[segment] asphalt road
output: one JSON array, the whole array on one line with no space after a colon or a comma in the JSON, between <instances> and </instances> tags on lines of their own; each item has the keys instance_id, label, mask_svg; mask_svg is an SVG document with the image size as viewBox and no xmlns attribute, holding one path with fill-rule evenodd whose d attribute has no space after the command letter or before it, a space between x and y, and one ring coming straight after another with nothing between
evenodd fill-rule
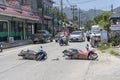
<instances>
[{"instance_id":1,"label":"asphalt road","mask_svg":"<svg viewBox=\"0 0 120 80\"><path fill-rule=\"evenodd\" d=\"M23 46L9 49L6 50L2 53L0 53L0 80L120 80L119 74L120 74L119 70L120 64L120 63L119 59L113 56L99 53L99 57L98 60L94 61L88 60L66 60L63 56L62 52L65 48L66 49L73 47L78 48L86 52L85 47L87 43L85 42L74 42L69 44L69 46L59 46L59 44L54 42L51 43L43 44L39 44ZM43 46L43 48L48 54L48 59L45 61L26 60L25 60L18 56L17 55L22 49L27 50L27 49L31 49L37 51L39 51L38 50L40 46ZM59 60L56 59L59 58Z\"/></svg>"}]
</instances>

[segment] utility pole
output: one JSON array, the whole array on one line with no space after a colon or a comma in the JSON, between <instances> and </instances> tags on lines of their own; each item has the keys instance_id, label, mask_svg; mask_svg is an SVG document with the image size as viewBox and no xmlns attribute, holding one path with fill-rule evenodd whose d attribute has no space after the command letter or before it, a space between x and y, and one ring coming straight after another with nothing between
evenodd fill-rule
<instances>
[{"instance_id":1,"label":"utility pole","mask_svg":"<svg viewBox=\"0 0 120 80\"><path fill-rule=\"evenodd\" d=\"M78 17L79 21L79 29L81 25L80 22L80 16L81 18L80 13L80 7L79 9L79 19Z\"/></svg>"},{"instance_id":2,"label":"utility pole","mask_svg":"<svg viewBox=\"0 0 120 80\"><path fill-rule=\"evenodd\" d=\"M63 0L61 0L61 26L63 29Z\"/></svg>"},{"instance_id":3,"label":"utility pole","mask_svg":"<svg viewBox=\"0 0 120 80\"><path fill-rule=\"evenodd\" d=\"M54 28L55 24L54 26L55 22L54 20L55 18L55 12L53 7L53 29L52 33L53 31L52 35L54 38Z\"/></svg>"},{"instance_id":4,"label":"utility pole","mask_svg":"<svg viewBox=\"0 0 120 80\"><path fill-rule=\"evenodd\" d=\"M54 30L55 32L54 28L56 27L58 21L57 20L57 15L55 13L57 12L57 8L55 6L53 9L53 38L54 36Z\"/></svg>"},{"instance_id":5,"label":"utility pole","mask_svg":"<svg viewBox=\"0 0 120 80\"><path fill-rule=\"evenodd\" d=\"M95 6L94 11L95 17L96 15L96 8Z\"/></svg>"},{"instance_id":6,"label":"utility pole","mask_svg":"<svg viewBox=\"0 0 120 80\"><path fill-rule=\"evenodd\" d=\"M44 29L44 0L40 0L42 1L42 22L41 29Z\"/></svg>"},{"instance_id":7,"label":"utility pole","mask_svg":"<svg viewBox=\"0 0 120 80\"><path fill-rule=\"evenodd\" d=\"M61 13L63 13L63 0L61 0Z\"/></svg>"},{"instance_id":8,"label":"utility pole","mask_svg":"<svg viewBox=\"0 0 120 80\"><path fill-rule=\"evenodd\" d=\"M111 11L113 14L113 3L111 6Z\"/></svg>"}]
</instances>

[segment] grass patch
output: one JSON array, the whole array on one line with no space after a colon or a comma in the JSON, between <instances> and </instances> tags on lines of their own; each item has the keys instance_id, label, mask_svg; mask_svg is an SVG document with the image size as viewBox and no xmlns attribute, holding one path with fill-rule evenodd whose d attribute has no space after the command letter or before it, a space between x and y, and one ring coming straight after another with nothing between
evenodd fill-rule
<instances>
[{"instance_id":1,"label":"grass patch","mask_svg":"<svg viewBox=\"0 0 120 80\"><path fill-rule=\"evenodd\" d=\"M116 50L117 49L112 47L111 49L110 44L111 43L103 43L101 42L99 47L97 49L103 53L108 53L112 55L119 56L120 56L120 53Z\"/></svg>"},{"instance_id":2,"label":"grass patch","mask_svg":"<svg viewBox=\"0 0 120 80\"><path fill-rule=\"evenodd\" d=\"M110 47L103 45L105 46L99 46L97 49L101 51L106 50Z\"/></svg>"}]
</instances>

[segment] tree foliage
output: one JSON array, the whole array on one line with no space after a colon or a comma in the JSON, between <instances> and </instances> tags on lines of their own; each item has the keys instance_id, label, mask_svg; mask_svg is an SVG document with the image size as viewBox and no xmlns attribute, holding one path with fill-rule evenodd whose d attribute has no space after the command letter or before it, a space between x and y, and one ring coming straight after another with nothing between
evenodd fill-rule
<instances>
[{"instance_id":1,"label":"tree foliage","mask_svg":"<svg viewBox=\"0 0 120 80\"><path fill-rule=\"evenodd\" d=\"M104 12L94 17L95 24L97 24L101 26L103 28L108 28L110 24L109 19L109 17L113 14L111 12L107 11L105 12Z\"/></svg>"},{"instance_id":2,"label":"tree foliage","mask_svg":"<svg viewBox=\"0 0 120 80\"><path fill-rule=\"evenodd\" d=\"M58 11L52 13L55 15L56 15L59 20L66 19L66 14L62 13Z\"/></svg>"},{"instance_id":3,"label":"tree foliage","mask_svg":"<svg viewBox=\"0 0 120 80\"><path fill-rule=\"evenodd\" d=\"M86 22L85 26L85 30L90 30L92 25L94 25L94 21L90 20Z\"/></svg>"}]
</instances>

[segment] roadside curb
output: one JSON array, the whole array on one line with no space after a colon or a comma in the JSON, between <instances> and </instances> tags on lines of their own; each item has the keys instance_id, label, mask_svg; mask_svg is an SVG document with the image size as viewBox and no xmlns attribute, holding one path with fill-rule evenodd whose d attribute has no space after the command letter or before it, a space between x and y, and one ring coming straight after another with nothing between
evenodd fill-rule
<instances>
[{"instance_id":1,"label":"roadside curb","mask_svg":"<svg viewBox=\"0 0 120 80\"><path fill-rule=\"evenodd\" d=\"M13 43L8 43L2 42L1 44L3 48L4 49L8 49L9 48L21 46L30 44L34 43L30 40L20 40L22 41L17 41Z\"/></svg>"}]
</instances>

